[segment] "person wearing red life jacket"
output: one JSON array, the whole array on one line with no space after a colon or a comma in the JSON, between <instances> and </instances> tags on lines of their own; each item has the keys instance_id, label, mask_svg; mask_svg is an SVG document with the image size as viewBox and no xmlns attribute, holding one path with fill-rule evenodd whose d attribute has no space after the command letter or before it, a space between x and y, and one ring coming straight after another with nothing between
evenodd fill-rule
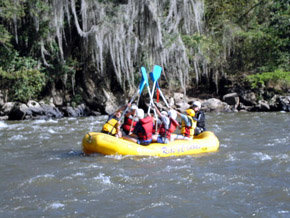
<instances>
[{"instance_id":1,"label":"person wearing red life jacket","mask_svg":"<svg viewBox=\"0 0 290 218\"><path fill-rule=\"evenodd\" d=\"M124 122L121 127L123 132L123 135L128 135L133 132L134 129L136 125L138 118L136 116L136 110L138 109L137 105L133 104L131 107L131 111L130 111L125 115Z\"/></svg>"},{"instance_id":2,"label":"person wearing red life jacket","mask_svg":"<svg viewBox=\"0 0 290 218\"><path fill-rule=\"evenodd\" d=\"M161 124L159 132L159 135L155 135L153 136L153 140L154 142L166 144L173 140L173 138L171 134L174 132L179 125L180 124L176 121L177 113L173 110L167 111L169 112L164 111L160 112L156 106L155 107L156 111L158 115L161 119Z\"/></svg>"},{"instance_id":3,"label":"person wearing red life jacket","mask_svg":"<svg viewBox=\"0 0 290 218\"><path fill-rule=\"evenodd\" d=\"M133 132L130 136L127 136L123 137L123 139L131 141L137 143L141 145L149 145L152 141L153 122L153 117L150 116L152 115L149 115L144 118L144 113L143 109L137 109L137 113L136 111L137 116L139 119L139 121L137 122Z\"/></svg>"}]
</instances>

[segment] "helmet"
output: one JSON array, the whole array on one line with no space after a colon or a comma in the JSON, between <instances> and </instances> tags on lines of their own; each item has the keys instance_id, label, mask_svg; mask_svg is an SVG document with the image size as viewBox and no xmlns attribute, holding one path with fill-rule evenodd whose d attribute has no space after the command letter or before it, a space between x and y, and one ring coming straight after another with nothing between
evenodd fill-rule
<instances>
[{"instance_id":1,"label":"helmet","mask_svg":"<svg viewBox=\"0 0 290 218\"><path fill-rule=\"evenodd\" d=\"M201 103L198 101L194 101L192 107L198 107L200 110L201 106Z\"/></svg>"},{"instance_id":2,"label":"helmet","mask_svg":"<svg viewBox=\"0 0 290 218\"><path fill-rule=\"evenodd\" d=\"M177 116L177 114L175 110L171 110L169 111L168 112L168 116L175 120Z\"/></svg>"},{"instance_id":3,"label":"helmet","mask_svg":"<svg viewBox=\"0 0 290 218\"><path fill-rule=\"evenodd\" d=\"M187 109L186 111L187 115L191 116L192 117L196 116L195 115L195 111L192 109Z\"/></svg>"},{"instance_id":4,"label":"helmet","mask_svg":"<svg viewBox=\"0 0 290 218\"><path fill-rule=\"evenodd\" d=\"M137 109L137 110L136 114L139 119L143 119L144 117L144 110L142 109Z\"/></svg>"},{"instance_id":5,"label":"helmet","mask_svg":"<svg viewBox=\"0 0 290 218\"><path fill-rule=\"evenodd\" d=\"M131 107L131 110L137 110L138 108L139 107L135 104L134 103Z\"/></svg>"},{"instance_id":6,"label":"helmet","mask_svg":"<svg viewBox=\"0 0 290 218\"><path fill-rule=\"evenodd\" d=\"M165 116L168 116L168 113L166 111L162 111L161 114Z\"/></svg>"}]
</instances>

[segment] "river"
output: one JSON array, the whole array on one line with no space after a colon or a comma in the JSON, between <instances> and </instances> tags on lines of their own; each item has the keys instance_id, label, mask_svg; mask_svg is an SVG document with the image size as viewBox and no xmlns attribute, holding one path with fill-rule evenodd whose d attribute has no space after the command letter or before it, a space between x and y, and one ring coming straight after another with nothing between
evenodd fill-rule
<instances>
[{"instance_id":1,"label":"river","mask_svg":"<svg viewBox=\"0 0 290 218\"><path fill-rule=\"evenodd\" d=\"M153 157L111 156L104 156L99 154L84 156L81 150L81 139L87 131L99 131L106 117L67 118L56 120L0 121L0 174L1 178L0 185L1 194L0 207L0 217L126 217L290 217L290 114L281 112L265 113L207 113L207 127L217 135L221 143L219 152L201 155L164 158Z\"/></svg>"}]
</instances>

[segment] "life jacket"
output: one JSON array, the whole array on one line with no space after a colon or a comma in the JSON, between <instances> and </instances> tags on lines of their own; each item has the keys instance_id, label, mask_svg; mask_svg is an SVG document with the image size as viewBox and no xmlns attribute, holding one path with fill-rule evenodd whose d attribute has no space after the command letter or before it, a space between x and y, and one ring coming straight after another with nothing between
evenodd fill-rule
<instances>
[{"instance_id":1,"label":"life jacket","mask_svg":"<svg viewBox=\"0 0 290 218\"><path fill-rule=\"evenodd\" d=\"M170 119L169 129L166 129L164 123L161 124L163 125L161 125L159 133L161 137L165 137L169 139L170 139L171 135L171 133L173 133L176 129L177 126L179 126L179 123L175 120L171 118Z\"/></svg>"},{"instance_id":2,"label":"life jacket","mask_svg":"<svg viewBox=\"0 0 290 218\"><path fill-rule=\"evenodd\" d=\"M123 130L129 132L131 127L132 126L131 132L132 130L133 132L135 125L136 127L136 123L138 122L132 120L131 118L127 117L126 116L124 122L122 126Z\"/></svg>"},{"instance_id":3,"label":"life jacket","mask_svg":"<svg viewBox=\"0 0 290 218\"><path fill-rule=\"evenodd\" d=\"M195 118L198 120L197 125L199 127L205 128L205 115L203 111L197 111L195 115Z\"/></svg>"},{"instance_id":4,"label":"life jacket","mask_svg":"<svg viewBox=\"0 0 290 218\"><path fill-rule=\"evenodd\" d=\"M193 138L194 134L194 130L196 127L196 123L197 123L196 121L191 118L193 117L187 116L189 119L191 123L191 126L186 126L185 122L186 121L182 120L182 125L181 132L183 136L189 137Z\"/></svg>"},{"instance_id":5,"label":"life jacket","mask_svg":"<svg viewBox=\"0 0 290 218\"><path fill-rule=\"evenodd\" d=\"M137 134L138 138L142 140L148 140L152 139L153 123L153 118L149 116L146 116L148 117L139 120L140 125L141 124L143 131L138 131Z\"/></svg>"},{"instance_id":6,"label":"life jacket","mask_svg":"<svg viewBox=\"0 0 290 218\"><path fill-rule=\"evenodd\" d=\"M103 125L102 132L112 135L116 135L117 131L118 120L113 117L112 118L107 120L107 122Z\"/></svg>"}]
</instances>

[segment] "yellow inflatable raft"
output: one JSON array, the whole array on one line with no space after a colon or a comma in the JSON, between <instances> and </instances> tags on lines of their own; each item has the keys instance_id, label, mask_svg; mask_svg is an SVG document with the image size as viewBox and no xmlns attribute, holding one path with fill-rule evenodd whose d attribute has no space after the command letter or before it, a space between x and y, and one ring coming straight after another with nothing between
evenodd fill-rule
<instances>
[{"instance_id":1,"label":"yellow inflatable raft","mask_svg":"<svg viewBox=\"0 0 290 218\"><path fill-rule=\"evenodd\" d=\"M83 152L86 154L101 153L107 155L126 155L149 156L158 156L162 157L175 156L186 155L199 154L209 152L214 152L218 150L219 146L219 141L217 137L213 133L209 131L205 131L199 135L194 138L194 140L176 140L171 142L167 144L153 143L147 146L143 146L129 141L102 133L96 132L91 132L85 135L82 141Z\"/></svg>"}]
</instances>

